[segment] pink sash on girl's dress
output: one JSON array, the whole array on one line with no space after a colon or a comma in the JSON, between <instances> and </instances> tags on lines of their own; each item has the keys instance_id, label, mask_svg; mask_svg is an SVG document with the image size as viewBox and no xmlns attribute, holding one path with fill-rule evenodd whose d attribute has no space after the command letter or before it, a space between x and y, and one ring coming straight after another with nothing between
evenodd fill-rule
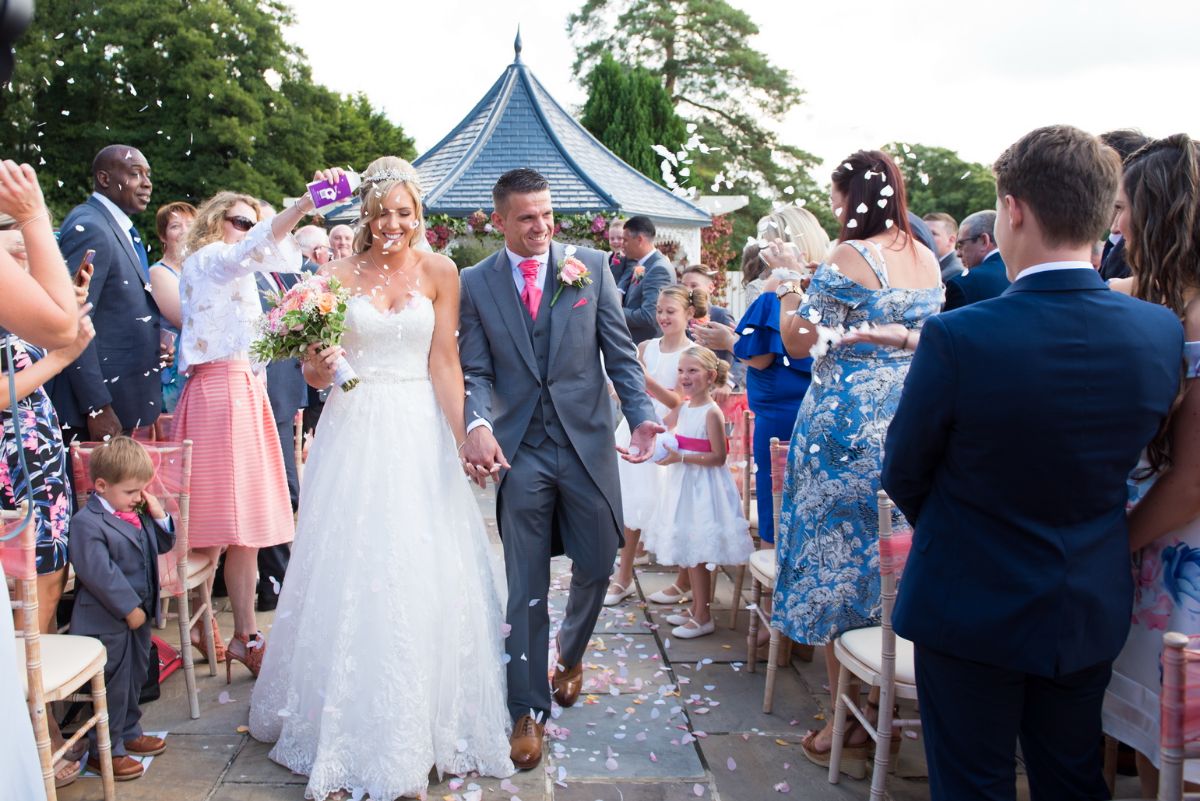
<instances>
[{"instance_id":1,"label":"pink sash on girl's dress","mask_svg":"<svg viewBox=\"0 0 1200 801\"><path fill-rule=\"evenodd\" d=\"M695 452L708 453L712 451L711 443L706 439L695 438L677 435L676 438L680 449Z\"/></svg>"}]
</instances>

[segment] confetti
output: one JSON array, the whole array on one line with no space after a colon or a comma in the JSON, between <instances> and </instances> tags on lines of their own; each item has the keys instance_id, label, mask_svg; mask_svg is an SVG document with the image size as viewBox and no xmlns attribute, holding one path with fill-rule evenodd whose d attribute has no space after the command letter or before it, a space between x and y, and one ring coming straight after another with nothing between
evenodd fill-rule
<instances>
[{"instance_id":1,"label":"confetti","mask_svg":"<svg viewBox=\"0 0 1200 801\"><path fill-rule=\"evenodd\" d=\"M726 766L729 771L735 771L737 767L736 762L731 756L727 760Z\"/></svg>"}]
</instances>

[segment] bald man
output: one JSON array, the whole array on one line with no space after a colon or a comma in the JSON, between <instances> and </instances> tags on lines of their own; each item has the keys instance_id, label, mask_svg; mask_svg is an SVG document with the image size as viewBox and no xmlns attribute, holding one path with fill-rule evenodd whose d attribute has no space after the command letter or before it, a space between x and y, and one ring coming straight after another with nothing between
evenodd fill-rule
<instances>
[{"instance_id":1,"label":"bald man","mask_svg":"<svg viewBox=\"0 0 1200 801\"><path fill-rule=\"evenodd\" d=\"M96 334L95 339L73 364L57 376L50 385L50 394L68 441L83 439L97 441L155 423L162 404L160 372L160 315L149 291L148 260L145 244L131 217L144 212L151 198L150 166L141 152L131 146L118 144L105 147L95 157L92 168L94 194L70 211L61 226L60 247L69 269L75 274L86 251L94 249L93 270L88 292Z\"/></svg>"},{"instance_id":2,"label":"bald man","mask_svg":"<svg viewBox=\"0 0 1200 801\"><path fill-rule=\"evenodd\" d=\"M348 257L352 254L352 248L354 235L353 230L349 225L339 224L330 229L329 234L329 244L332 251L332 259L336 260Z\"/></svg>"}]
</instances>

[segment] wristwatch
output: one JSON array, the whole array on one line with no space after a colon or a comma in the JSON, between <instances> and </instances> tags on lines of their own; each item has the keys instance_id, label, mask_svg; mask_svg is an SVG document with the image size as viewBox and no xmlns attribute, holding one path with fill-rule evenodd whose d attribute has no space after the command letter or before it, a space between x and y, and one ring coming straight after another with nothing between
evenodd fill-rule
<instances>
[{"instance_id":1,"label":"wristwatch","mask_svg":"<svg viewBox=\"0 0 1200 801\"><path fill-rule=\"evenodd\" d=\"M803 297L804 293L797 284L790 282L782 284L776 288L775 292L778 298L781 299L790 294L794 294Z\"/></svg>"}]
</instances>

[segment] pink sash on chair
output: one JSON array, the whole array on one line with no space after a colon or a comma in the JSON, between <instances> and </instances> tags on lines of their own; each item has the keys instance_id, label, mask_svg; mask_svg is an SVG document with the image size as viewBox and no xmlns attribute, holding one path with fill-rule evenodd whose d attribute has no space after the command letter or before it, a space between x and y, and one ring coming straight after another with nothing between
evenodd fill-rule
<instances>
[{"instance_id":1,"label":"pink sash on chair","mask_svg":"<svg viewBox=\"0 0 1200 801\"><path fill-rule=\"evenodd\" d=\"M911 528L895 529L889 536L879 538L879 554L881 574L900 576L903 571L912 546L913 533Z\"/></svg>"}]
</instances>

